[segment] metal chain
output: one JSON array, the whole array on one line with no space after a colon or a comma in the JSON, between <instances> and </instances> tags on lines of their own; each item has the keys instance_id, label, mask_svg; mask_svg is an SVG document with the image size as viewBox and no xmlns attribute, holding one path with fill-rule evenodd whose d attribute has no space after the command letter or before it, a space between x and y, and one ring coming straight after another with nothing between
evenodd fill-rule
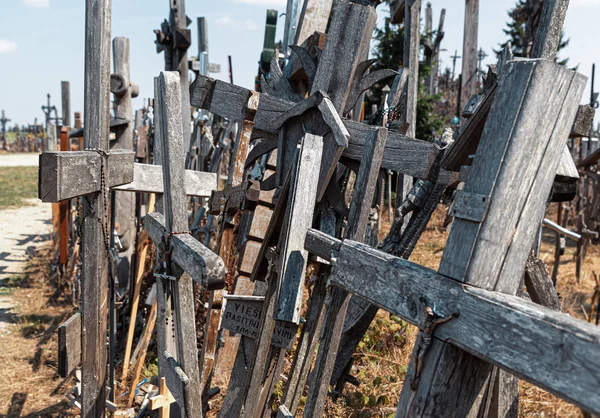
<instances>
[{"instance_id":1,"label":"metal chain","mask_svg":"<svg viewBox=\"0 0 600 418\"><path fill-rule=\"evenodd\" d=\"M106 255L110 260L111 256L111 249L109 225L109 202L108 173L108 153L102 149L92 148L88 148L84 151L94 151L101 155L100 192L100 196L103 206L97 209L103 216L96 216L97 222L101 225L104 244ZM75 220L77 234L80 244L83 232L83 227L84 221L92 212L92 206L89 198L86 194L81 201L80 198L77 209L78 213Z\"/></svg>"}]
</instances>

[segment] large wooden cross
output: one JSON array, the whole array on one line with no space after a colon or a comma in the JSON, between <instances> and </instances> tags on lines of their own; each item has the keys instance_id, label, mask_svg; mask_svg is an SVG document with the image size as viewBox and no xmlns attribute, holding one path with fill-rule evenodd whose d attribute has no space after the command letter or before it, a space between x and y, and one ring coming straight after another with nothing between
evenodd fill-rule
<instances>
[{"instance_id":1,"label":"large wooden cross","mask_svg":"<svg viewBox=\"0 0 600 418\"><path fill-rule=\"evenodd\" d=\"M179 76L173 72L164 72L158 79L158 94L155 99L158 118L156 128L160 131L164 193L163 198L164 214L154 213L146 216L145 225L148 234L159 248L159 271L157 275L158 321L158 350L160 375L165 377L169 388L185 416L202 417L202 401L196 336L192 279L197 281L204 289L216 289L223 286L225 270L221 259L189 234L185 191L177 185L184 184L184 169L185 157L181 110Z\"/></svg>"},{"instance_id":2,"label":"large wooden cross","mask_svg":"<svg viewBox=\"0 0 600 418\"><path fill-rule=\"evenodd\" d=\"M502 70L503 74L464 190L457 194L453 211L455 220L438 273L351 241L338 242L315 232L308 233L306 248L333 262L332 282L419 326L422 330L400 399L397 416L441 416L449 411L458 416L467 416L470 411L485 411L494 406L480 404L482 397L478 394L494 381L489 363L497 365L589 410L597 412L600 407L599 399L588 396L587 383L600 379L600 368L588 366L598 350L592 349L600 340L598 331L565 315L539 307L517 297L525 264L552 185L553 179L585 85L585 77L545 60L509 61ZM538 141L526 141L534 131ZM444 318L450 319L444 325L434 326Z\"/></svg>"}]
</instances>

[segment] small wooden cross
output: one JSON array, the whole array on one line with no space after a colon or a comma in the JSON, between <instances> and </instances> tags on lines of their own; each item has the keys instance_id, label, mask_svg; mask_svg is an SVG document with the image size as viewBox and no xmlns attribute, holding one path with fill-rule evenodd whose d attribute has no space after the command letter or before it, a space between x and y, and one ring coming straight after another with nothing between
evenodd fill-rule
<instances>
[{"instance_id":1,"label":"small wooden cross","mask_svg":"<svg viewBox=\"0 0 600 418\"><path fill-rule=\"evenodd\" d=\"M159 389L159 395L153 397L149 399L149 404L150 410L159 410L159 418L170 418L170 405L176 401L169 389L166 382L166 378L162 377L160 380Z\"/></svg>"}]
</instances>

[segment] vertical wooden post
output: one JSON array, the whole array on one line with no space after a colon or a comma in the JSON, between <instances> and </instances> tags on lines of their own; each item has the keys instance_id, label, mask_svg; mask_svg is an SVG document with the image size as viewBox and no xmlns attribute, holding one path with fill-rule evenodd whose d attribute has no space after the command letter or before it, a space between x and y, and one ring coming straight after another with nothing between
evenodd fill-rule
<instances>
[{"instance_id":1,"label":"vertical wooden post","mask_svg":"<svg viewBox=\"0 0 600 418\"><path fill-rule=\"evenodd\" d=\"M106 343L108 301L107 296L107 254L106 241L103 233L108 227L106 220L102 215L108 211L108 187L100 192L83 198L82 275L82 418L105 417L107 348ZM110 69L111 0L86 0L85 75L85 94L84 111L85 147L107 151L110 128L110 99L109 95Z\"/></svg>"},{"instance_id":2,"label":"vertical wooden post","mask_svg":"<svg viewBox=\"0 0 600 418\"><path fill-rule=\"evenodd\" d=\"M62 126L69 127L71 126L70 121L70 114L71 110L70 103L70 83L67 81L61 81L61 99L62 107L61 105L62 115Z\"/></svg>"},{"instance_id":3,"label":"vertical wooden post","mask_svg":"<svg viewBox=\"0 0 600 418\"><path fill-rule=\"evenodd\" d=\"M478 44L479 1L480 0L465 0L465 14L462 67L462 92L460 102L460 110L464 109L471 96L476 93L477 87L477 78L478 64L477 60Z\"/></svg>"},{"instance_id":4,"label":"vertical wooden post","mask_svg":"<svg viewBox=\"0 0 600 418\"><path fill-rule=\"evenodd\" d=\"M137 91L133 91L138 86L134 86L130 79L130 46L129 39L125 37L116 37L113 41L113 57L114 73L124 85L119 84L119 89L113 88L114 97L114 109L115 117L128 120L128 123L118 128L116 134L116 140L111 145L111 149L118 149L133 150L134 146L133 135L134 130L133 121L133 108L131 99L137 95ZM116 264L116 273L121 284L129 283L131 275L132 257L135 250L135 238L136 234L135 221L135 193L115 191L116 205L116 227L122 248L119 252L119 260Z\"/></svg>"},{"instance_id":5,"label":"vertical wooden post","mask_svg":"<svg viewBox=\"0 0 600 418\"><path fill-rule=\"evenodd\" d=\"M70 200L66 200L58 203L59 209L59 262L60 266L66 266L68 258L69 244L69 212ZM60 151L68 151L69 147L68 130L66 126L62 126L60 134Z\"/></svg>"}]
</instances>

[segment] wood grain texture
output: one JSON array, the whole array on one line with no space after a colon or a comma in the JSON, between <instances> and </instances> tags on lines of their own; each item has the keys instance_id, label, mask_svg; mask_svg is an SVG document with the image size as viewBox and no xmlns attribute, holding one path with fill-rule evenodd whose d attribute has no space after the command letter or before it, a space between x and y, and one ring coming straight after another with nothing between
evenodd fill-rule
<instances>
[{"instance_id":1,"label":"wood grain texture","mask_svg":"<svg viewBox=\"0 0 600 418\"><path fill-rule=\"evenodd\" d=\"M458 313L458 317L438 327L435 334L436 339L449 342L482 358L588 410L598 413L600 409L600 399L589 396L588 385L600 380L600 363L592 359L600 358L600 354L596 348L600 340L600 331L594 326L561 313L542 307L519 297L494 292L463 285L416 264L389 255L362 244L347 240L342 243L335 262L330 281L366 299L384 309L420 327L424 326L424 302L430 305L435 303L436 312L443 316Z\"/></svg>"},{"instance_id":2,"label":"wood grain texture","mask_svg":"<svg viewBox=\"0 0 600 418\"><path fill-rule=\"evenodd\" d=\"M351 296L346 290L335 288L331 292L331 299L325 309L325 316L324 321L328 326L324 328L319 341L319 349L311 378L314 383L309 389L304 411L304 417L322 416L341 337L346 313ZM366 225L376 189L376 184L387 137L387 129L380 127L375 135L371 136L365 145L365 150L355 182L346 230L344 232L345 237L359 241L365 241Z\"/></svg>"},{"instance_id":3,"label":"wood grain texture","mask_svg":"<svg viewBox=\"0 0 600 418\"><path fill-rule=\"evenodd\" d=\"M415 139L393 132L389 132L382 167L414 177L421 178L426 177L435 158L436 151L432 143ZM191 87L193 105L208 110L221 116L241 122L245 114L245 106L247 99L251 94L250 90L227 83L216 81L200 75L197 80ZM258 108L254 120L254 128L268 132L276 125L275 121L295 104L272 96L261 94ZM341 119L350 135L348 146L343 152L342 156L359 162L363 154L365 140L376 128L350 119ZM211 95L211 91L222 90L221 83L228 87L227 92L221 91L219 95Z\"/></svg>"},{"instance_id":4,"label":"wood grain texture","mask_svg":"<svg viewBox=\"0 0 600 418\"><path fill-rule=\"evenodd\" d=\"M133 178L131 182L115 187L116 190L133 192L154 193L164 194L162 167L157 165L134 163ZM217 174L213 173L190 170L185 170L185 194L189 196L210 197L212 192L217 189Z\"/></svg>"},{"instance_id":5,"label":"wood grain texture","mask_svg":"<svg viewBox=\"0 0 600 418\"><path fill-rule=\"evenodd\" d=\"M478 78L478 62L477 58L478 48L479 7L479 0L465 0L465 10L464 33L462 61L462 91L460 107L462 112L472 95L476 93Z\"/></svg>"},{"instance_id":6,"label":"wood grain texture","mask_svg":"<svg viewBox=\"0 0 600 418\"><path fill-rule=\"evenodd\" d=\"M533 58L541 58L553 61L559 48L561 33L563 29L564 22L569 4L569 0L545 0L543 5L538 29L536 33L532 50L530 56Z\"/></svg>"},{"instance_id":7,"label":"wood grain texture","mask_svg":"<svg viewBox=\"0 0 600 418\"><path fill-rule=\"evenodd\" d=\"M69 152L45 152L40 155L40 176L38 188L38 197L44 202L56 202L100 191L102 156L95 151L71 151ZM134 178L134 172L133 165L134 155L133 151L115 150L108 155L108 186L113 187L132 182Z\"/></svg>"},{"instance_id":8,"label":"wood grain texture","mask_svg":"<svg viewBox=\"0 0 600 418\"><path fill-rule=\"evenodd\" d=\"M550 278L546 265L544 261L530 254L525 269L524 281L527 291L533 302L553 310L561 311L561 303L556 290Z\"/></svg>"},{"instance_id":9,"label":"wood grain texture","mask_svg":"<svg viewBox=\"0 0 600 418\"><path fill-rule=\"evenodd\" d=\"M300 310L304 287L304 277L307 259L307 253L304 249L304 241L306 233L312 224L317 192L318 181L323 147L323 137L310 134L305 134L292 181L287 211L288 219L294 220L287 223L287 230L281 232L286 239L282 245L279 270L281 279L277 290L278 310L276 318L281 321L288 321L298 324L300 319Z\"/></svg>"},{"instance_id":10,"label":"wood grain texture","mask_svg":"<svg viewBox=\"0 0 600 418\"><path fill-rule=\"evenodd\" d=\"M296 37L294 41L294 45L302 45L315 32L325 33L326 31L333 4L333 0L306 0L303 5L298 22L298 28L296 32Z\"/></svg>"},{"instance_id":11,"label":"wood grain texture","mask_svg":"<svg viewBox=\"0 0 600 418\"><path fill-rule=\"evenodd\" d=\"M109 209L99 194L93 194L84 199L83 213L90 214L83 217L83 228L81 244L82 276L82 384L81 417L86 418L101 418L105 416L107 347L105 343L108 309L107 254L104 246L103 227L109 227L98 222L98 216L103 216ZM109 88L110 72L111 0L86 0L85 17L85 32L84 122L85 136L84 143L86 148L95 148L107 151L110 131L110 105ZM95 176L101 176L98 169Z\"/></svg>"},{"instance_id":12,"label":"wood grain texture","mask_svg":"<svg viewBox=\"0 0 600 418\"><path fill-rule=\"evenodd\" d=\"M175 249L178 234L188 230L186 194L183 188L176 186L184 183L184 168L185 156L182 120L179 74L173 72L162 72L158 79L158 89L160 100L156 112L160 113L162 145L162 163L164 187L165 192L163 197L165 226L167 232L176 234L171 240ZM172 297L177 352L171 352L189 379L189 384L183 386L183 397L175 397L187 417L202 417L202 405L196 336L192 279L189 275L174 268L174 273L178 278L176 282L167 281L163 283L163 291L169 291L159 295L162 299L168 293ZM173 378L167 361L163 357L161 374L165 376L171 390L177 378ZM198 250L204 246L192 238L182 247L187 248L195 242ZM164 357L168 347L159 347L159 356ZM159 327L164 327L166 323L159 323ZM198 270L189 270L198 275ZM191 253L187 252L185 256L189 257Z\"/></svg>"},{"instance_id":13,"label":"wood grain texture","mask_svg":"<svg viewBox=\"0 0 600 418\"><path fill-rule=\"evenodd\" d=\"M491 203L485 220L480 224L458 219L453 226L440 267L440 273L470 283L490 289L513 289L508 292L515 293L515 284L522 275L528 251L532 244L534 222L528 224L519 220L541 219L544 201L548 198L551 186L552 173L556 171L561 154L580 99L585 78L548 61L520 61L510 63L505 77L501 83L489 117L464 192L490 196ZM536 133L538 141L533 142L519 139L530 136L532 131ZM475 248L475 242L482 238L487 244L479 249ZM502 229L496 228L500 224L504 225Z\"/></svg>"},{"instance_id":14,"label":"wood grain texture","mask_svg":"<svg viewBox=\"0 0 600 418\"><path fill-rule=\"evenodd\" d=\"M75 368L81 366L81 354L82 356L81 345L82 342L81 337L81 313L77 312L58 327L58 372L61 377L67 378Z\"/></svg>"},{"instance_id":15,"label":"wood grain texture","mask_svg":"<svg viewBox=\"0 0 600 418\"><path fill-rule=\"evenodd\" d=\"M414 137L416 133L417 111L417 99L419 80L419 65L420 43L421 39L420 24L421 0L405 2L404 37L403 66L408 72L408 78L406 86L406 93L404 97L403 119L408 125L407 136Z\"/></svg>"}]
</instances>

